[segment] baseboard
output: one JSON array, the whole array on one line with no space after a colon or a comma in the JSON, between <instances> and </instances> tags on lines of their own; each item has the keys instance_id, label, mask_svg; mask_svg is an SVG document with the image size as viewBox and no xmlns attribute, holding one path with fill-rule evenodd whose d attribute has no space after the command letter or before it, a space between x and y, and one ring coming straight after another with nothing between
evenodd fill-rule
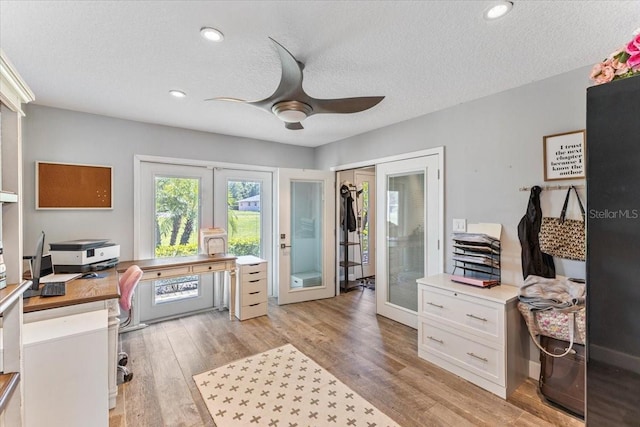
<instances>
[{"instance_id":1,"label":"baseboard","mask_svg":"<svg viewBox=\"0 0 640 427\"><path fill-rule=\"evenodd\" d=\"M536 381L540 378L541 365L539 362L529 360L529 377L536 380Z\"/></svg>"}]
</instances>

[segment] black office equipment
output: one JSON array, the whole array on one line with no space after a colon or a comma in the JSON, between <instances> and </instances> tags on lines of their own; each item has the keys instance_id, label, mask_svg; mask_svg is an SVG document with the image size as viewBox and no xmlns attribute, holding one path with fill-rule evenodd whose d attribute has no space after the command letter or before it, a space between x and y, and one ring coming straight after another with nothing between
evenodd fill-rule
<instances>
[{"instance_id":1,"label":"black office equipment","mask_svg":"<svg viewBox=\"0 0 640 427\"><path fill-rule=\"evenodd\" d=\"M49 282L44 285L40 292L40 296L43 297L62 296L66 294L66 282Z\"/></svg>"},{"instance_id":2,"label":"black office equipment","mask_svg":"<svg viewBox=\"0 0 640 427\"><path fill-rule=\"evenodd\" d=\"M30 288L23 293L23 298L28 298L40 295L39 284L40 280L41 268L45 236L45 234L42 230L37 242L35 254L31 262L32 268L32 279L31 277L32 284Z\"/></svg>"}]
</instances>

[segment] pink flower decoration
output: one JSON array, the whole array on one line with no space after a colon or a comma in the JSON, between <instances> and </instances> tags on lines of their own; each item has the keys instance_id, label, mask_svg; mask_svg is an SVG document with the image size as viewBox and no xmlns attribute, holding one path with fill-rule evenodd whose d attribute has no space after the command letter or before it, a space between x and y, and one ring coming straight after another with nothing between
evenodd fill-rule
<instances>
[{"instance_id":1,"label":"pink flower decoration","mask_svg":"<svg viewBox=\"0 0 640 427\"><path fill-rule=\"evenodd\" d=\"M591 70L590 77L596 84L600 84L607 83L614 80L640 75L640 28L634 32L632 40L622 48L615 51L601 62L595 65Z\"/></svg>"},{"instance_id":2,"label":"pink flower decoration","mask_svg":"<svg viewBox=\"0 0 640 427\"><path fill-rule=\"evenodd\" d=\"M627 44L626 51L631 55L638 53L640 53L640 34L638 34Z\"/></svg>"},{"instance_id":3,"label":"pink flower decoration","mask_svg":"<svg viewBox=\"0 0 640 427\"><path fill-rule=\"evenodd\" d=\"M639 52L629 57L626 63L629 67L635 71L640 71L640 50Z\"/></svg>"}]
</instances>

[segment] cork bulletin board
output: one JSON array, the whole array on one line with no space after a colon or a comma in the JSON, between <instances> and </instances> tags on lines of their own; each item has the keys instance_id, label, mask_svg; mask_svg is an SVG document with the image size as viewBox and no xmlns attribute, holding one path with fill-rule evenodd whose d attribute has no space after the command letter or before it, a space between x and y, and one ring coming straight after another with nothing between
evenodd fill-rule
<instances>
[{"instance_id":1,"label":"cork bulletin board","mask_svg":"<svg viewBox=\"0 0 640 427\"><path fill-rule=\"evenodd\" d=\"M113 170L111 166L73 164L46 162L37 161L36 166L36 209L113 209Z\"/></svg>"}]
</instances>

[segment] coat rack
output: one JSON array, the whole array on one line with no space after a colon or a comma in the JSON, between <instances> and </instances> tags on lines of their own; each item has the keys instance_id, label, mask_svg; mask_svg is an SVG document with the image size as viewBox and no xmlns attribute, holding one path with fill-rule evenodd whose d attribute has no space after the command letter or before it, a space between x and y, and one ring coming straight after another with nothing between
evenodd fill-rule
<instances>
[{"instance_id":1,"label":"coat rack","mask_svg":"<svg viewBox=\"0 0 640 427\"><path fill-rule=\"evenodd\" d=\"M545 185L539 186L543 191L552 190L567 190L571 188L571 187L575 187L577 189L581 189L585 188L585 185L579 184L581 185ZM530 191L532 187L521 187L520 186L519 191Z\"/></svg>"}]
</instances>

